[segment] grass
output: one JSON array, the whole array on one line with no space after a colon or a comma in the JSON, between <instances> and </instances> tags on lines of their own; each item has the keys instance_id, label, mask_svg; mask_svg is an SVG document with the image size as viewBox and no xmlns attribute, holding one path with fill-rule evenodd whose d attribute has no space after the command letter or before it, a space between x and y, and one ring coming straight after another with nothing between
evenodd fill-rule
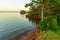
<instances>
[{"instance_id":1,"label":"grass","mask_svg":"<svg viewBox=\"0 0 60 40\"><path fill-rule=\"evenodd\" d=\"M60 31L58 32L57 33L50 30L46 31L41 31L40 34L40 40L60 40Z\"/></svg>"}]
</instances>

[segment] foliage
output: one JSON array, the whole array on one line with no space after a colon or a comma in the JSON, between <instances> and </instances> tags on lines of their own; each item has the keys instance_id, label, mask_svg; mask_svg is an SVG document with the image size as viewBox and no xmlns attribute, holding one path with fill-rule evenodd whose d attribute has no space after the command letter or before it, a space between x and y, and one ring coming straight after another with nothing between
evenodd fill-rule
<instances>
[{"instance_id":1,"label":"foliage","mask_svg":"<svg viewBox=\"0 0 60 40\"><path fill-rule=\"evenodd\" d=\"M41 6L44 5L44 14L49 13L49 15L52 11L51 10L52 7L56 7L56 6L60 5L60 4L59 0L31 0L31 3L26 4L25 7L30 7L30 10L33 10L29 12L34 13L39 13L40 15L41 11ZM47 9L47 10L46 11L46 9Z\"/></svg>"},{"instance_id":2,"label":"foliage","mask_svg":"<svg viewBox=\"0 0 60 40\"><path fill-rule=\"evenodd\" d=\"M57 22L60 27L60 14L58 15L57 16Z\"/></svg>"},{"instance_id":3,"label":"foliage","mask_svg":"<svg viewBox=\"0 0 60 40\"><path fill-rule=\"evenodd\" d=\"M20 11L21 14L25 14L27 12L23 10Z\"/></svg>"},{"instance_id":4,"label":"foliage","mask_svg":"<svg viewBox=\"0 0 60 40\"><path fill-rule=\"evenodd\" d=\"M49 17L49 18L45 20L40 22L40 29L43 31L40 31L40 40L60 40L59 36L60 38L60 14L55 15L57 16Z\"/></svg>"},{"instance_id":5,"label":"foliage","mask_svg":"<svg viewBox=\"0 0 60 40\"><path fill-rule=\"evenodd\" d=\"M56 16L54 17L48 18L48 19L40 22L40 29L45 30L51 30L55 31L60 30L60 26L58 25Z\"/></svg>"}]
</instances>

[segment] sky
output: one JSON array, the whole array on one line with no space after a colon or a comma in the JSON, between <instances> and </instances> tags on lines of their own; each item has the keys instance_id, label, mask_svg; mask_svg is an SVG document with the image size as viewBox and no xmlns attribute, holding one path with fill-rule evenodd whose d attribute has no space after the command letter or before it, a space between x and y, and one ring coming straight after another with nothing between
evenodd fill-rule
<instances>
[{"instance_id":1,"label":"sky","mask_svg":"<svg viewBox=\"0 0 60 40\"><path fill-rule=\"evenodd\" d=\"M27 10L29 9L24 7L24 6L26 3L30 3L30 0L0 0L0 11L16 11L23 10Z\"/></svg>"}]
</instances>

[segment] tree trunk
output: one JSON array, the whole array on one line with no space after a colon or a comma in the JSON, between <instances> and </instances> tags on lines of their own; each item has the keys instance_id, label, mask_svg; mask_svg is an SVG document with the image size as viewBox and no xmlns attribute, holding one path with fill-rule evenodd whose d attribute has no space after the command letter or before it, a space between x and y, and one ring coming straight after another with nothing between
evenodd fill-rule
<instances>
[{"instance_id":1,"label":"tree trunk","mask_svg":"<svg viewBox=\"0 0 60 40\"><path fill-rule=\"evenodd\" d=\"M43 21L44 17L44 11L43 11L44 9L44 5L42 5L41 8L41 21Z\"/></svg>"}]
</instances>

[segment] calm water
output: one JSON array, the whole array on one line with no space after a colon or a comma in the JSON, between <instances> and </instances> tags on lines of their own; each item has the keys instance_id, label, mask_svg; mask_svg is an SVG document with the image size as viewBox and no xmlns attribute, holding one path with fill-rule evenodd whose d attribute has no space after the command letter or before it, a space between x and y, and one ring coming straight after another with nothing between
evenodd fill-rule
<instances>
[{"instance_id":1,"label":"calm water","mask_svg":"<svg viewBox=\"0 0 60 40\"><path fill-rule=\"evenodd\" d=\"M30 21L24 16L26 15L22 15L18 13L0 13L0 40L10 40L15 37L19 35L28 30L33 30L31 29L35 28L36 25Z\"/></svg>"}]
</instances>

